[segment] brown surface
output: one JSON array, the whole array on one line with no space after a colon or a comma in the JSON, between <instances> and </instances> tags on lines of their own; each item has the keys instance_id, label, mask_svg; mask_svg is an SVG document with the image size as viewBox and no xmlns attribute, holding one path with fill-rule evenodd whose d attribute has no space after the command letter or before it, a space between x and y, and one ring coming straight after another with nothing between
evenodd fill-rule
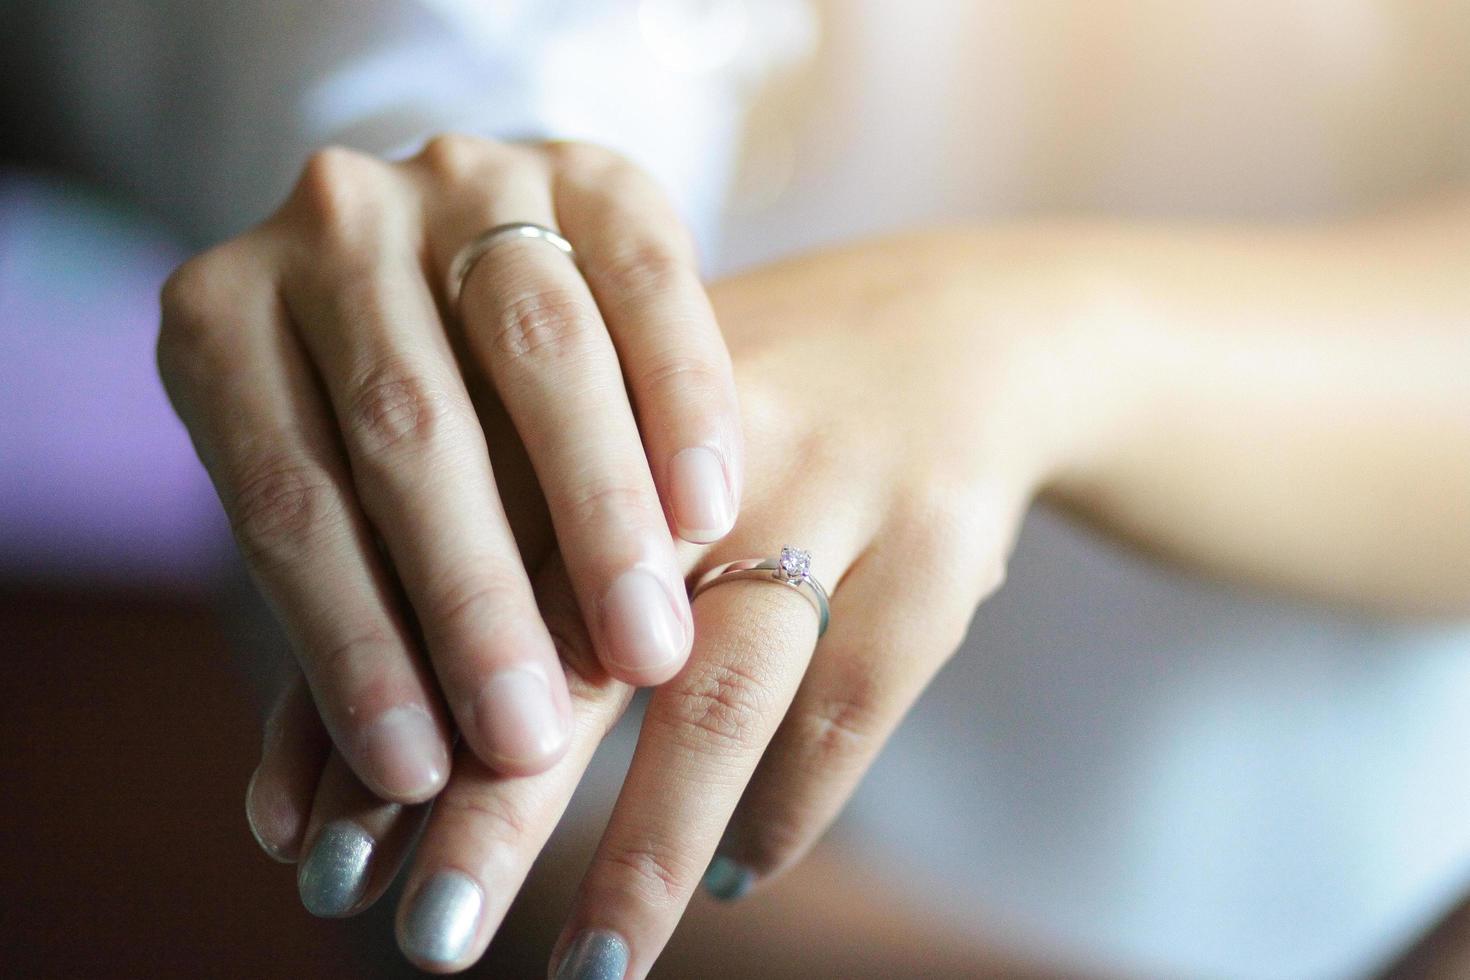
<instances>
[{"instance_id":1,"label":"brown surface","mask_svg":"<svg viewBox=\"0 0 1470 980\"><path fill-rule=\"evenodd\" d=\"M0 752L5 814L0 856L4 882L0 973L9 976L283 976L289 973L322 977L350 976L339 930L301 915L281 915L294 890L291 876L264 862L242 819L242 791L258 752L256 713L232 671L222 635L208 609L148 600L0 593L0 683L6 710Z\"/></svg>"},{"instance_id":2,"label":"brown surface","mask_svg":"<svg viewBox=\"0 0 1470 980\"><path fill-rule=\"evenodd\" d=\"M243 821L241 794L258 752L257 720L248 682L237 674L218 622L207 607L155 598L74 596L0 590L0 684L5 712L0 748L0 977L383 977L415 975L392 948L389 901L352 923L316 922L297 905L292 870L269 862L256 848ZM679 977L1043 976L1048 971L1023 967L976 939L947 932L904 894L903 883L883 879L830 844L779 885L732 908L697 898L656 975ZM540 977L588 841L581 840L548 857L526 900L519 902L477 976ZM1444 922L1391 973L1393 980L1470 978L1470 906Z\"/></svg>"}]
</instances>

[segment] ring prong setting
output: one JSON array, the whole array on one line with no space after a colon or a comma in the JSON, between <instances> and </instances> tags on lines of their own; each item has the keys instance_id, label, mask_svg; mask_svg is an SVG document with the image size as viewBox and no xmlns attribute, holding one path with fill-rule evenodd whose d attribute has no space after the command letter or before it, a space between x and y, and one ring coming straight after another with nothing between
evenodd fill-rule
<instances>
[{"instance_id":1,"label":"ring prong setting","mask_svg":"<svg viewBox=\"0 0 1470 980\"><path fill-rule=\"evenodd\" d=\"M775 577L792 585L799 585L810 577L811 569L811 555L809 551L783 545L778 559Z\"/></svg>"},{"instance_id":2,"label":"ring prong setting","mask_svg":"<svg viewBox=\"0 0 1470 980\"><path fill-rule=\"evenodd\" d=\"M811 552L785 545L777 556L739 559L722 564L708 570L696 581L690 591L691 602L707 589L722 582L743 579L757 579L783 585L801 592L818 614L818 639L826 632L830 619L829 599L825 589L811 573L812 561Z\"/></svg>"}]
</instances>

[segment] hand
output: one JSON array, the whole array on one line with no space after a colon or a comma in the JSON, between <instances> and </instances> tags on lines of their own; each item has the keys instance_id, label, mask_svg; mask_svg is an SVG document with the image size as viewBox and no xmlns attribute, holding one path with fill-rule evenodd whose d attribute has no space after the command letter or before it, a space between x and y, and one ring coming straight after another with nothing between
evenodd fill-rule
<instances>
[{"instance_id":1,"label":"hand","mask_svg":"<svg viewBox=\"0 0 1470 980\"><path fill-rule=\"evenodd\" d=\"M699 280L689 238L650 179L610 152L582 144L509 145L444 135L407 162L391 164L339 148L316 153L284 206L262 225L183 264L165 286L158 361L167 389L218 489L252 573L291 637L317 708L345 767L377 795L403 804L428 800L448 775L449 729L438 692L476 758L500 773L532 773L553 764L570 744L572 711L564 676L523 567L538 565L556 540L603 670L630 684L654 684L675 675L687 658L693 628L669 527L689 541L716 541L733 525L742 478L741 441L729 361ZM520 221L558 226L575 247L580 268L542 240L504 239L469 268L458 310L448 308L444 285L454 253L487 227ZM265 800L251 804L258 832L279 854L292 854L300 834ZM549 520L519 520L527 534L511 533L517 506L549 509Z\"/></svg>"},{"instance_id":2,"label":"hand","mask_svg":"<svg viewBox=\"0 0 1470 980\"><path fill-rule=\"evenodd\" d=\"M1034 492L1095 442L1094 424L1109 414L1081 382L1091 351L1065 283L1054 278L1045 247L956 236L901 239L773 268L724 283L712 291L735 363L751 459L743 516L732 536L714 548L684 551L691 574L735 558L770 555L786 543L812 549L815 575L832 591L832 628L817 644L817 618L803 597L774 583L730 582L711 588L695 602L696 646L687 667L653 694L628 778L555 954L571 976L599 961L608 976L642 977L651 968L707 867L711 889L730 897L797 861L832 820L911 703L961 640L978 601L999 585L1018 522ZM577 730L566 758L531 778L505 778L461 753L413 859L398 920L400 944L417 965L441 971L465 968L480 956L564 807L596 745L627 704L630 689L602 671L565 574L554 555L538 574L538 598L567 665ZM261 770L310 822L301 879L309 905L324 893L343 911L365 908L394 877L413 820L356 790L341 765L329 763L309 803L316 763L288 750L300 740L269 741ZM279 724L301 725L288 703Z\"/></svg>"}]
</instances>

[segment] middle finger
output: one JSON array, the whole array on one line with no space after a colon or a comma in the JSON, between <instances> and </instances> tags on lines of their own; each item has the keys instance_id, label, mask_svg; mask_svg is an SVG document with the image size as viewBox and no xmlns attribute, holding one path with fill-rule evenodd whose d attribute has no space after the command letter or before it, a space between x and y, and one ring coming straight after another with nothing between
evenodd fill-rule
<instances>
[{"instance_id":1,"label":"middle finger","mask_svg":"<svg viewBox=\"0 0 1470 980\"><path fill-rule=\"evenodd\" d=\"M496 490L484 437L412 244L420 232L411 208L401 204L405 187L397 173L374 160L348 156L316 180L358 187L356 192L320 190L310 211L318 226L286 280L285 295L337 413L361 502L384 541L418 618L435 669L458 726L481 759L502 771L533 772L547 766L564 750L569 732L569 702L552 643L539 619L531 589Z\"/></svg>"},{"instance_id":2,"label":"middle finger","mask_svg":"<svg viewBox=\"0 0 1470 980\"><path fill-rule=\"evenodd\" d=\"M573 694L574 730L569 751L551 770L529 777L506 777L492 772L463 754L456 760L452 779L438 798L405 882L396 922L400 948L417 966L437 972L463 969L480 957L569 801L596 748L631 699L631 689L600 672L560 559L554 556L538 578L537 592L545 619L562 646Z\"/></svg>"}]
</instances>

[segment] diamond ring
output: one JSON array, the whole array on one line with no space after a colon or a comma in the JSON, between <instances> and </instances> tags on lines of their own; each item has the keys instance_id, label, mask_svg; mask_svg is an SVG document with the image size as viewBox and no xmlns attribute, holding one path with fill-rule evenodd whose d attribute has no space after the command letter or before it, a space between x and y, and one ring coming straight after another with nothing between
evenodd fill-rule
<instances>
[{"instance_id":1,"label":"diamond ring","mask_svg":"<svg viewBox=\"0 0 1470 980\"><path fill-rule=\"evenodd\" d=\"M812 604L819 617L818 638L827 630L830 619L829 601L827 591L811 574L811 552L787 546L782 548L778 557L741 559L716 566L701 576L691 591L691 600L712 586L734 579L748 579L777 582L797 590Z\"/></svg>"}]
</instances>

